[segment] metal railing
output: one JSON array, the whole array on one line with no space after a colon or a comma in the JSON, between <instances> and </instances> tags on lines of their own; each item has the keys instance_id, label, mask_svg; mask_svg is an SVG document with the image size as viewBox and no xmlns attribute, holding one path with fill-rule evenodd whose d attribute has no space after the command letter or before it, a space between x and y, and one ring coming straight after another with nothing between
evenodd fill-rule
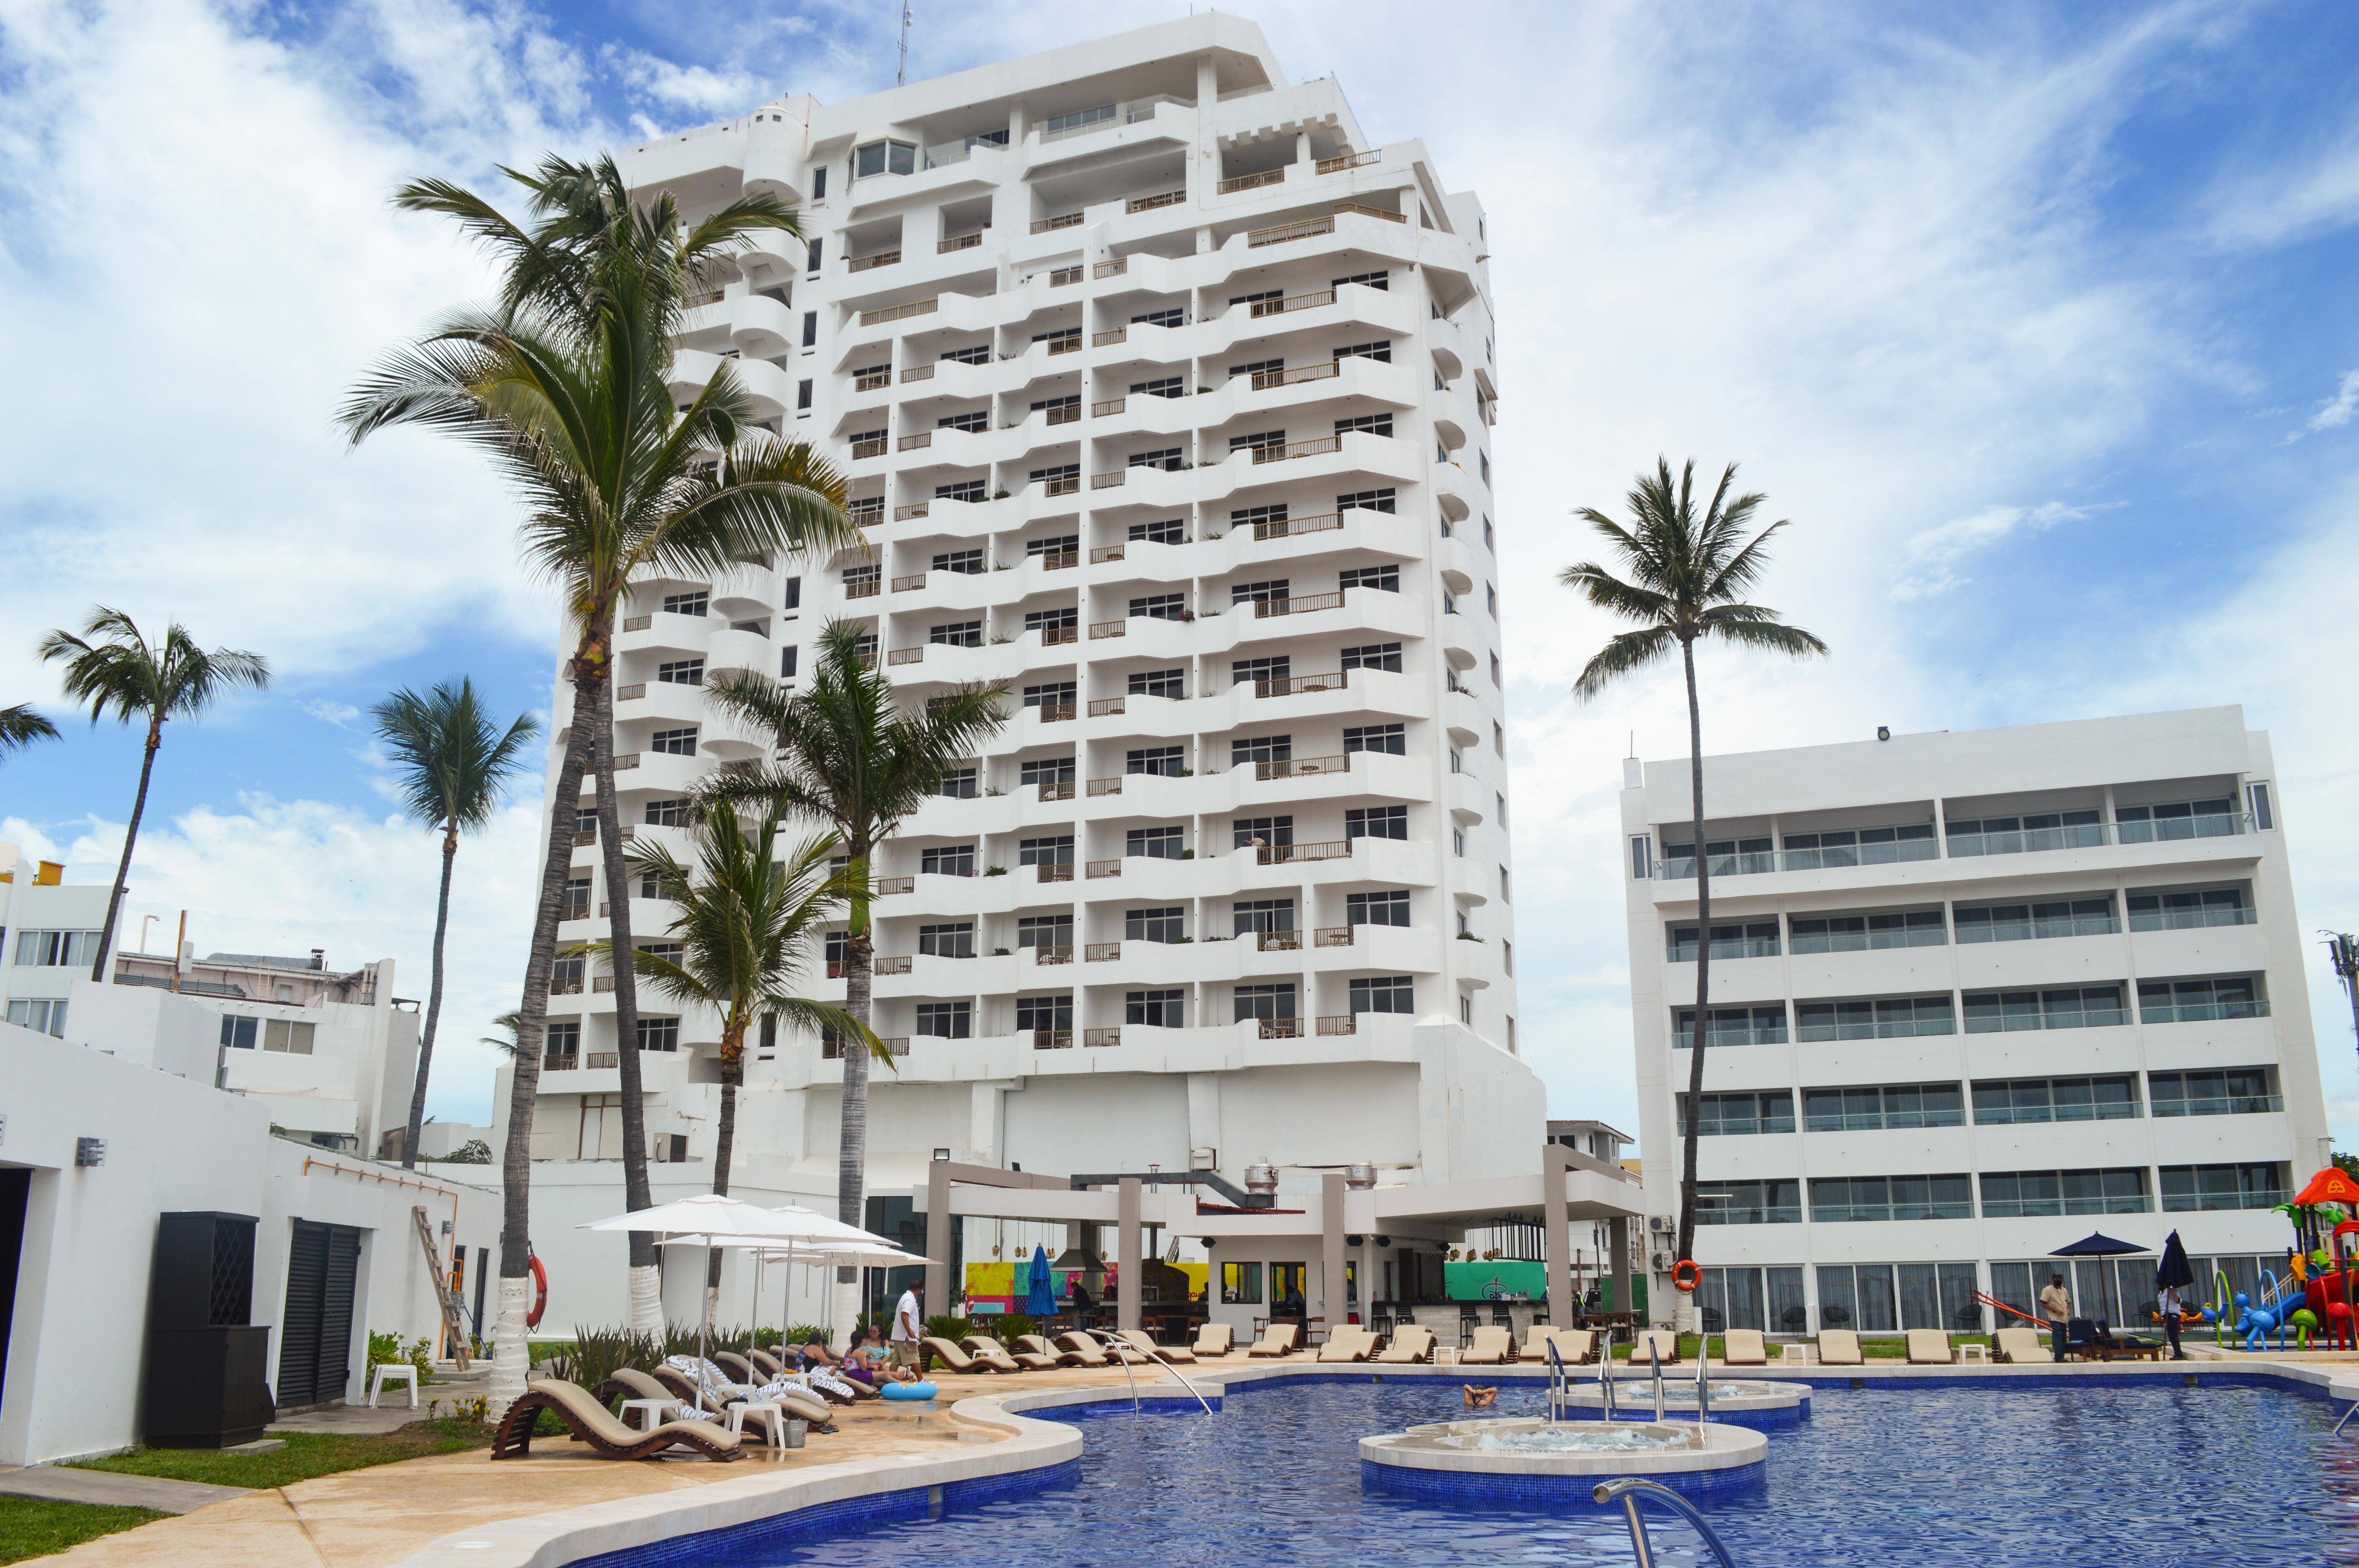
<instances>
[{"instance_id":1,"label":"metal railing","mask_svg":"<svg viewBox=\"0 0 2359 1568\"><path fill-rule=\"evenodd\" d=\"M583 991L583 980L579 976L552 979L549 988L549 995L579 995Z\"/></svg>"},{"instance_id":2,"label":"metal railing","mask_svg":"<svg viewBox=\"0 0 2359 1568\"><path fill-rule=\"evenodd\" d=\"M1071 965L1074 956L1073 947L1070 945L1036 945L1034 948L1036 967L1060 966Z\"/></svg>"},{"instance_id":3,"label":"metal railing","mask_svg":"<svg viewBox=\"0 0 2359 1568\"><path fill-rule=\"evenodd\" d=\"M1127 557L1125 545L1117 544L1094 547L1090 552L1091 564L1096 564L1124 560Z\"/></svg>"},{"instance_id":4,"label":"metal railing","mask_svg":"<svg viewBox=\"0 0 2359 1568\"><path fill-rule=\"evenodd\" d=\"M913 893L917 882L913 876L874 878L872 883L872 896L885 896Z\"/></svg>"},{"instance_id":5,"label":"metal railing","mask_svg":"<svg viewBox=\"0 0 2359 1568\"><path fill-rule=\"evenodd\" d=\"M612 975L592 976L592 988L593 993L612 993L615 987L615 977Z\"/></svg>"},{"instance_id":6,"label":"metal railing","mask_svg":"<svg viewBox=\"0 0 2359 1568\"><path fill-rule=\"evenodd\" d=\"M1033 1048L1041 1050L1071 1048L1073 1044L1072 1030L1033 1030Z\"/></svg>"},{"instance_id":7,"label":"metal railing","mask_svg":"<svg viewBox=\"0 0 2359 1568\"><path fill-rule=\"evenodd\" d=\"M860 599L877 596L882 590L880 581L873 575L864 578L846 579L842 586L843 596L848 600Z\"/></svg>"},{"instance_id":8,"label":"metal railing","mask_svg":"<svg viewBox=\"0 0 2359 1568\"><path fill-rule=\"evenodd\" d=\"M1036 864L1036 881L1042 884L1071 881L1073 878L1073 864L1069 862L1040 862ZM1040 786L1044 792L1053 787L1061 788L1065 793L1062 796L1051 797L1044 795L1043 798L1071 798L1071 785L1070 781L1060 785L1044 784Z\"/></svg>"},{"instance_id":9,"label":"metal railing","mask_svg":"<svg viewBox=\"0 0 2359 1568\"><path fill-rule=\"evenodd\" d=\"M888 655L888 665L898 665L921 663L925 654L925 645L919 645L911 647L891 650Z\"/></svg>"},{"instance_id":10,"label":"metal railing","mask_svg":"<svg viewBox=\"0 0 2359 1568\"><path fill-rule=\"evenodd\" d=\"M897 264L902 258L902 253L898 248L869 255L847 259L846 269L848 273L859 273L883 266Z\"/></svg>"},{"instance_id":11,"label":"metal railing","mask_svg":"<svg viewBox=\"0 0 2359 1568\"><path fill-rule=\"evenodd\" d=\"M615 771L622 771L637 768L640 764L640 754L636 753L618 754L614 760L613 766Z\"/></svg>"},{"instance_id":12,"label":"metal railing","mask_svg":"<svg viewBox=\"0 0 2359 1568\"><path fill-rule=\"evenodd\" d=\"M586 1067L591 1070L619 1068L620 1054L618 1051L590 1053L584 1058Z\"/></svg>"},{"instance_id":13,"label":"metal railing","mask_svg":"<svg viewBox=\"0 0 2359 1568\"><path fill-rule=\"evenodd\" d=\"M683 302L685 308L694 309L720 302L724 297L724 290L711 290L688 297Z\"/></svg>"},{"instance_id":14,"label":"metal railing","mask_svg":"<svg viewBox=\"0 0 2359 1568\"><path fill-rule=\"evenodd\" d=\"M1036 705L1035 710L1040 722L1056 722L1071 720L1077 717L1077 707L1070 703L1057 704L1042 703Z\"/></svg>"},{"instance_id":15,"label":"metal railing","mask_svg":"<svg viewBox=\"0 0 2359 1568\"><path fill-rule=\"evenodd\" d=\"M856 461L885 456L888 449L888 441L881 437L875 438L853 443L850 456Z\"/></svg>"},{"instance_id":16,"label":"metal railing","mask_svg":"<svg viewBox=\"0 0 2359 1568\"><path fill-rule=\"evenodd\" d=\"M1059 781L1043 781L1038 786L1038 798L1044 803L1074 799L1076 792L1074 783L1070 780ZM1043 876L1042 881L1057 880Z\"/></svg>"},{"instance_id":17,"label":"metal railing","mask_svg":"<svg viewBox=\"0 0 2359 1568\"><path fill-rule=\"evenodd\" d=\"M1286 165L1277 168L1221 179L1216 186L1216 194L1229 194L1284 182Z\"/></svg>"},{"instance_id":18,"label":"metal railing","mask_svg":"<svg viewBox=\"0 0 2359 1568\"><path fill-rule=\"evenodd\" d=\"M928 573L920 572L893 579L890 586L894 592L919 590L925 588L928 579Z\"/></svg>"},{"instance_id":19,"label":"metal railing","mask_svg":"<svg viewBox=\"0 0 2359 1568\"><path fill-rule=\"evenodd\" d=\"M984 236L980 231L973 232L939 241L937 246L937 254L949 254L978 247L982 244Z\"/></svg>"},{"instance_id":20,"label":"metal railing","mask_svg":"<svg viewBox=\"0 0 2359 1568\"><path fill-rule=\"evenodd\" d=\"M1180 204L1187 198L1184 188L1145 197L1131 198L1125 200L1125 214L1132 214Z\"/></svg>"},{"instance_id":21,"label":"metal railing","mask_svg":"<svg viewBox=\"0 0 2359 1568\"><path fill-rule=\"evenodd\" d=\"M1701 1513L1678 1492L1661 1484L1636 1477L1625 1477L1599 1483L1592 1491L1593 1500L1603 1506L1619 1500L1623 1505L1632 1541L1636 1568L1658 1568L1658 1561L1640 1508L1641 1498L1652 1498L1688 1520L1697 1530L1722 1568L1736 1568L1731 1553Z\"/></svg>"},{"instance_id":22,"label":"metal railing","mask_svg":"<svg viewBox=\"0 0 2359 1568\"><path fill-rule=\"evenodd\" d=\"M646 697L647 686L644 682L617 687L614 698L619 701L636 700Z\"/></svg>"},{"instance_id":23,"label":"metal railing","mask_svg":"<svg viewBox=\"0 0 2359 1568\"><path fill-rule=\"evenodd\" d=\"M912 367L906 367L899 373L899 379L904 384L932 379L936 373L936 367L932 363Z\"/></svg>"},{"instance_id":24,"label":"metal railing","mask_svg":"<svg viewBox=\"0 0 2359 1568\"><path fill-rule=\"evenodd\" d=\"M1321 774L1349 772L1352 753L1339 755L1271 760L1256 763L1257 780L1313 776Z\"/></svg>"},{"instance_id":25,"label":"metal railing","mask_svg":"<svg viewBox=\"0 0 2359 1568\"><path fill-rule=\"evenodd\" d=\"M1073 624L1046 626L1041 628L1041 643L1045 647L1077 643L1080 639L1080 628Z\"/></svg>"},{"instance_id":26,"label":"metal railing","mask_svg":"<svg viewBox=\"0 0 2359 1568\"><path fill-rule=\"evenodd\" d=\"M1321 176L1365 166L1379 161L1382 157L1381 149L1367 149L1359 152L1316 160L1314 173Z\"/></svg>"},{"instance_id":27,"label":"metal railing","mask_svg":"<svg viewBox=\"0 0 2359 1568\"><path fill-rule=\"evenodd\" d=\"M1293 676L1264 681L1258 680L1254 683L1256 697L1264 697L1345 689L1348 672L1339 671L1331 673Z\"/></svg>"},{"instance_id":28,"label":"metal railing","mask_svg":"<svg viewBox=\"0 0 2359 1568\"><path fill-rule=\"evenodd\" d=\"M1103 346L1125 342L1126 339L1126 327L1118 327L1114 329L1093 332L1091 341L1093 346ZM1123 399L1110 400L1114 406L1109 408L1100 405L1100 412L1119 412Z\"/></svg>"},{"instance_id":29,"label":"metal railing","mask_svg":"<svg viewBox=\"0 0 2359 1568\"><path fill-rule=\"evenodd\" d=\"M1121 715L1126 713L1126 697L1117 696L1089 700L1088 712L1093 717ZM1118 789L1100 792L1093 788L1093 793L1118 793ZM1093 780L1093 784L1102 782Z\"/></svg>"},{"instance_id":30,"label":"metal railing","mask_svg":"<svg viewBox=\"0 0 2359 1568\"><path fill-rule=\"evenodd\" d=\"M939 308L939 296L897 306L861 311L858 324L863 327L897 321L923 314L936 312Z\"/></svg>"},{"instance_id":31,"label":"metal railing","mask_svg":"<svg viewBox=\"0 0 2359 1568\"><path fill-rule=\"evenodd\" d=\"M581 1059L578 1054L551 1054L543 1055L543 1072L579 1070Z\"/></svg>"},{"instance_id":32,"label":"metal railing","mask_svg":"<svg viewBox=\"0 0 2359 1568\"><path fill-rule=\"evenodd\" d=\"M1341 607L1345 603L1344 592L1340 591L1280 599L1256 600L1255 614L1257 619L1307 612Z\"/></svg>"},{"instance_id":33,"label":"metal railing","mask_svg":"<svg viewBox=\"0 0 2359 1568\"><path fill-rule=\"evenodd\" d=\"M1856 866L1930 860L1939 859L1940 846L1929 838L1855 846L1771 851L1767 850L1708 854L1711 873L1714 878L1788 871L1840 869ZM1667 855L1656 862L1654 876L1658 880L1689 880L1696 876L1696 857L1691 853L1675 857Z\"/></svg>"},{"instance_id":34,"label":"metal railing","mask_svg":"<svg viewBox=\"0 0 2359 1568\"><path fill-rule=\"evenodd\" d=\"M1249 319L1259 319L1332 304L1337 299L1335 289L1331 287L1277 298L1254 301L1249 306ZM1256 381L1256 390L1262 384L1257 375Z\"/></svg>"},{"instance_id":35,"label":"metal railing","mask_svg":"<svg viewBox=\"0 0 2359 1568\"><path fill-rule=\"evenodd\" d=\"M1121 795L1123 780L1122 774L1105 777L1090 779L1087 783L1087 795L1093 797Z\"/></svg>"},{"instance_id":36,"label":"metal railing","mask_svg":"<svg viewBox=\"0 0 2359 1568\"><path fill-rule=\"evenodd\" d=\"M1343 840L1262 846L1257 852L1257 862L1264 865L1351 858L1354 840Z\"/></svg>"},{"instance_id":37,"label":"metal railing","mask_svg":"<svg viewBox=\"0 0 2359 1568\"><path fill-rule=\"evenodd\" d=\"M1034 558L1039 561L1044 570L1071 569L1078 567L1082 563L1079 550L1042 551Z\"/></svg>"},{"instance_id":38,"label":"metal railing","mask_svg":"<svg viewBox=\"0 0 2359 1568\"><path fill-rule=\"evenodd\" d=\"M894 520L898 521L927 517L929 514L929 502L920 501L897 506L893 512Z\"/></svg>"},{"instance_id":39,"label":"metal railing","mask_svg":"<svg viewBox=\"0 0 2359 1568\"><path fill-rule=\"evenodd\" d=\"M1256 951L1298 951L1302 946L1301 933L1289 929L1270 929L1256 932Z\"/></svg>"},{"instance_id":40,"label":"metal railing","mask_svg":"<svg viewBox=\"0 0 2359 1568\"><path fill-rule=\"evenodd\" d=\"M1333 217L1330 216L1295 222L1247 232L1248 248L1258 248L1321 235L1330 234L1334 232Z\"/></svg>"},{"instance_id":41,"label":"metal railing","mask_svg":"<svg viewBox=\"0 0 2359 1568\"><path fill-rule=\"evenodd\" d=\"M1351 213L1370 217L1388 222L1406 224L1408 220L1405 214L1361 203L1349 201L1334 202L1334 211L1339 214Z\"/></svg>"},{"instance_id":42,"label":"metal railing","mask_svg":"<svg viewBox=\"0 0 2359 1568\"><path fill-rule=\"evenodd\" d=\"M1331 361L1289 369L1254 373L1251 378L1252 390L1258 391L1275 387L1337 377L1340 373L1340 361Z\"/></svg>"},{"instance_id":43,"label":"metal railing","mask_svg":"<svg viewBox=\"0 0 2359 1568\"><path fill-rule=\"evenodd\" d=\"M1086 875L1092 879L1118 878L1121 874L1122 861L1118 859L1088 861L1086 867ZM1108 793L1120 793L1118 789Z\"/></svg>"},{"instance_id":44,"label":"metal railing","mask_svg":"<svg viewBox=\"0 0 2359 1568\"><path fill-rule=\"evenodd\" d=\"M1317 928L1314 935L1314 944L1318 946L1350 946L1354 945L1354 927L1347 925L1337 927Z\"/></svg>"},{"instance_id":45,"label":"metal railing","mask_svg":"<svg viewBox=\"0 0 2359 1568\"><path fill-rule=\"evenodd\" d=\"M1121 957L1122 942L1117 941L1088 944L1085 948L1085 959L1090 962L1111 961L1118 960Z\"/></svg>"},{"instance_id":46,"label":"metal railing","mask_svg":"<svg viewBox=\"0 0 2359 1568\"><path fill-rule=\"evenodd\" d=\"M1102 278L1126 274L1128 267L1128 257L1121 257L1094 264L1092 274L1094 278Z\"/></svg>"},{"instance_id":47,"label":"metal railing","mask_svg":"<svg viewBox=\"0 0 2359 1568\"><path fill-rule=\"evenodd\" d=\"M1076 264L1067 267L1052 269L1049 275L1050 287L1054 287L1077 285L1083 280L1084 269L1082 265Z\"/></svg>"},{"instance_id":48,"label":"metal railing","mask_svg":"<svg viewBox=\"0 0 2359 1568\"><path fill-rule=\"evenodd\" d=\"M933 432L926 431L899 438L896 449L903 451L929 448L933 438Z\"/></svg>"},{"instance_id":49,"label":"metal railing","mask_svg":"<svg viewBox=\"0 0 2359 1568\"><path fill-rule=\"evenodd\" d=\"M1289 1038L1299 1038L1303 1036L1303 1021L1298 1018L1262 1018L1257 1020L1258 1025L1257 1037L1264 1040Z\"/></svg>"},{"instance_id":50,"label":"metal railing","mask_svg":"<svg viewBox=\"0 0 2359 1568\"><path fill-rule=\"evenodd\" d=\"M1256 465L1341 451L1341 438L1339 434L1283 445L1264 445L1252 448L1252 462Z\"/></svg>"},{"instance_id":51,"label":"metal railing","mask_svg":"<svg viewBox=\"0 0 2359 1568\"><path fill-rule=\"evenodd\" d=\"M873 964L873 973L880 975L910 974L913 969L913 957L908 956L875 957Z\"/></svg>"},{"instance_id":52,"label":"metal railing","mask_svg":"<svg viewBox=\"0 0 2359 1568\"><path fill-rule=\"evenodd\" d=\"M1343 525L1343 513L1331 513L1302 517L1254 522L1253 537L1259 542L1322 531L1341 529Z\"/></svg>"}]
</instances>

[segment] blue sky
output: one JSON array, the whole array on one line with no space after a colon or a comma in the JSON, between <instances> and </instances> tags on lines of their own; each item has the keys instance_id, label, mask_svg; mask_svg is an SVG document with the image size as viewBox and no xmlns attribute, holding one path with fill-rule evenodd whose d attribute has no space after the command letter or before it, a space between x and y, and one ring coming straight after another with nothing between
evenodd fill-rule
<instances>
[{"instance_id":1,"label":"blue sky","mask_svg":"<svg viewBox=\"0 0 2359 1568\"><path fill-rule=\"evenodd\" d=\"M1590 549L1567 514L1617 498L1656 452L1738 462L1791 528L1764 595L1832 643L1832 659L1800 668L1712 655L1705 720L1715 751L2234 701L2274 735L2306 925L2359 925L2359 833L2339 811L2359 760L2343 680L2359 645L2347 600L2359 488L2359 13L2343 5L1457 5L1438 37L1430 5L1293 5L1249 10L1294 78L1336 74L1372 136L1425 139L1447 181L1480 191L1490 210L1504 397L1495 439L1517 847L1523 1036L1560 1113L1634 1119L1613 791L1630 737L1653 759L1685 752L1679 693L1667 678L1578 708L1565 690L1608 626L1569 605L1551 575ZM484 6L429 0L294 5L0 3L0 320L17 372L0 390L0 701L57 699L31 643L102 600L273 657L277 685L168 738L134 879L133 915L188 909L200 946L395 957L405 993L421 989L435 860L430 836L397 822L358 711L395 685L470 673L516 711L548 702L553 610L515 565L510 504L466 453L407 436L346 453L331 425L335 398L376 351L485 284L480 262L438 225L386 209L397 179L430 171L488 186L495 163L614 145L734 114L782 90L838 100L892 82L893 5ZM526 931L538 784L462 859L448 1049L430 1104L448 1120L486 1117L489 1060L468 1044L514 995ZM0 764L0 831L99 881L117 853L137 754L132 736L73 722L67 741ZM909 69L927 76L1184 13L1185 5L919 8ZM2359 1141L2359 1076L2343 999L2321 970L2310 986L2337 1126Z\"/></svg>"}]
</instances>

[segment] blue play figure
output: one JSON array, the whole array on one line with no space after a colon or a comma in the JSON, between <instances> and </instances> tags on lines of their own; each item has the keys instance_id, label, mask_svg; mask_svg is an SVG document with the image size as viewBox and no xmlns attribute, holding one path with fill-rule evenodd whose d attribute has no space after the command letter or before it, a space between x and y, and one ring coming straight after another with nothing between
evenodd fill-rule
<instances>
[{"instance_id":1,"label":"blue play figure","mask_svg":"<svg viewBox=\"0 0 2359 1568\"><path fill-rule=\"evenodd\" d=\"M2235 1331L2245 1337L2247 1351L2257 1352L2266 1348L2265 1336L2273 1331L2277 1336L2279 1351L2285 1349L2285 1336L2290 1313L2306 1304L2306 1297L2289 1295L2274 1306L2254 1307L2245 1293L2238 1292L2234 1299L2240 1314Z\"/></svg>"}]
</instances>

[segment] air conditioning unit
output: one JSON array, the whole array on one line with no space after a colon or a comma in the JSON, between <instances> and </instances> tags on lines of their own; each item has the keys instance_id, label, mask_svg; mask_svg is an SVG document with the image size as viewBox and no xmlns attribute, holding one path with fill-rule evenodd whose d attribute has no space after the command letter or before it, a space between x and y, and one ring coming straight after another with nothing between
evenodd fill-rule
<instances>
[{"instance_id":1,"label":"air conditioning unit","mask_svg":"<svg viewBox=\"0 0 2359 1568\"><path fill-rule=\"evenodd\" d=\"M1677 1261L1675 1253L1668 1249L1651 1253L1650 1261L1653 1271L1658 1272L1668 1272L1673 1269Z\"/></svg>"},{"instance_id":2,"label":"air conditioning unit","mask_svg":"<svg viewBox=\"0 0 2359 1568\"><path fill-rule=\"evenodd\" d=\"M1672 1234L1676 1232L1676 1219L1669 1216L1656 1215L1648 1217L1647 1227L1649 1232L1657 1234Z\"/></svg>"}]
</instances>

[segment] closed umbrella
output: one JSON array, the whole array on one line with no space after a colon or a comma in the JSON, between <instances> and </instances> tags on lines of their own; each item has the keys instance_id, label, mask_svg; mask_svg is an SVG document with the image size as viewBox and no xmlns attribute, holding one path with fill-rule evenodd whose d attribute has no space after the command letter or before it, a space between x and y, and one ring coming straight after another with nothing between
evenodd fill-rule
<instances>
[{"instance_id":1,"label":"closed umbrella","mask_svg":"<svg viewBox=\"0 0 2359 1568\"><path fill-rule=\"evenodd\" d=\"M2174 1229L2166 1240L2157 1271L2157 1290L2174 1287L2184 1290L2196 1284L2196 1277L2178 1231Z\"/></svg>"},{"instance_id":2,"label":"closed umbrella","mask_svg":"<svg viewBox=\"0 0 2359 1568\"><path fill-rule=\"evenodd\" d=\"M1028 1270L1028 1290L1025 1304L1025 1313L1037 1318L1054 1317L1057 1308L1051 1269L1043 1247L1037 1245Z\"/></svg>"}]
</instances>

